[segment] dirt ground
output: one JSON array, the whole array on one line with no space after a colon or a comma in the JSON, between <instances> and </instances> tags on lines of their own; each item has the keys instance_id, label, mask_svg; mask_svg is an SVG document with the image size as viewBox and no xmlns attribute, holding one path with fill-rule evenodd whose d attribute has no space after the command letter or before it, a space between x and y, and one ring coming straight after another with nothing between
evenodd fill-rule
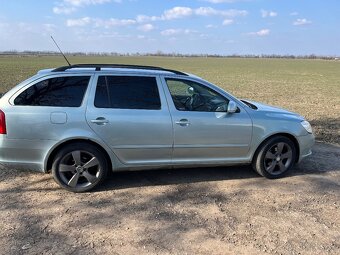
<instances>
[{"instance_id":1,"label":"dirt ground","mask_svg":"<svg viewBox=\"0 0 340 255\"><path fill-rule=\"evenodd\" d=\"M78 194L70 193L59 188L50 175L0 168L0 254L265 254L340 254L340 147L318 143L314 148L314 155L297 166L288 177L277 180L269 180L261 178L248 167L234 167L168 170L116 173L98 190L90 193Z\"/></svg>"}]
</instances>

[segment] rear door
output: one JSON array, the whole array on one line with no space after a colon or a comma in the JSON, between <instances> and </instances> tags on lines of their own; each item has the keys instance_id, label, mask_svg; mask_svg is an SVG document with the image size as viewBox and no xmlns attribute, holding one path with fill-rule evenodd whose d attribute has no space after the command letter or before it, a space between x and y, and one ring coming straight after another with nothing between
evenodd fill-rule
<instances>
[{"instance_id":1,"label":"rear door","mask_svg":"<svg viewBox=\"0 0 340 255\"><path fill-rule=\"evenodd\" d=\"M121 161L125 164L151 165L170 164L171 158L173 138L172 123L169 111L161 84L158 76L138 76L102 74L96 74L94 81L97 86L92 86L91 96L89 102L86 114L87 121L90 126L110 147Z\"/></svg>"}]
</instances>

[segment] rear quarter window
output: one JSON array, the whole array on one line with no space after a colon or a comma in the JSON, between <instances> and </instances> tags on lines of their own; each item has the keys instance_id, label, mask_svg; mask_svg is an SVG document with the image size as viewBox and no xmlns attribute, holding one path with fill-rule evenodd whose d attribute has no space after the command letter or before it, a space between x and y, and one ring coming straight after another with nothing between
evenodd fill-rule
<instances>
[{"instance_id":1,"label":"rear quarter window","mask_svg":"<svg viewBox=\"0 0 340 255\"><path fill-rule=\"evenodd\" d=\"M91 76L62 76L64 77L59 77L47 79L39 82L31 86L14 99L14 105L29 106L43 106L66 107L77 107L81 106L83 99L85 93Z\"/></svg>"}]
</instances>

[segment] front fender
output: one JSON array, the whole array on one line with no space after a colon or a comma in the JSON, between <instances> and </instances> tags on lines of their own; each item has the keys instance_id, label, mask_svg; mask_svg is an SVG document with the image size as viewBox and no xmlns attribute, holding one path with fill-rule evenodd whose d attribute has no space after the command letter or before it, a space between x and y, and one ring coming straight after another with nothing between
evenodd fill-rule
<instances>
[{"instance_id":1,"label":"front fender","mask_svg":"<svg viewBox=\"0 0 340 255\"><path fill-rule=\"evenodd\" d=\"M252 159L256 151L261 144L267 139L272 136L281 134L282 135L288 135L294 137L295 141L299 147L298 150L300 149L299 137L308 135L307 131L303 128L299 119L293 119L295 120L290 119L278 118L253 118L253 137L249 156L251 160Z\"/></svg>"}]
</instances>

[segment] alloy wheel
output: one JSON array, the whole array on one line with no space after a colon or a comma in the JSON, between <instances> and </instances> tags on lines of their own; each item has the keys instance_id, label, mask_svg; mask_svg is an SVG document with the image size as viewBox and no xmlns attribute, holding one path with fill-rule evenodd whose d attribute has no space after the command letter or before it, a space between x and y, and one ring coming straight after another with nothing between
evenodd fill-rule
<instances>
[{"instance_id":1,"label":"alloy wheel","mask_svg":"<svg viewBox=\"0 0 340 255\"><path fill-rule=\"evenodd\" d=\"M72 188L84 188L92 185L99 181L99 177L101 172L101 167L98 159L91 153L86 151L77 150L71 152L67 154L61 159L58 169L61 180L68 186Z\"/></svg>"},{"instance_id":2,"label":"alloy wheel","mask_svg":"<svg viewBox=\"0 0 340 255\"><path fill-rule=\"evenodd\" d=\"M266 153L264 158L264 162L265 170L269 173L273 175L278 175L284 172L289 168L292 163L293 154L292 149L289 144L288 144L284 142L280 142L271 146L267 152Z\"/></svg>"}]
</instances>

